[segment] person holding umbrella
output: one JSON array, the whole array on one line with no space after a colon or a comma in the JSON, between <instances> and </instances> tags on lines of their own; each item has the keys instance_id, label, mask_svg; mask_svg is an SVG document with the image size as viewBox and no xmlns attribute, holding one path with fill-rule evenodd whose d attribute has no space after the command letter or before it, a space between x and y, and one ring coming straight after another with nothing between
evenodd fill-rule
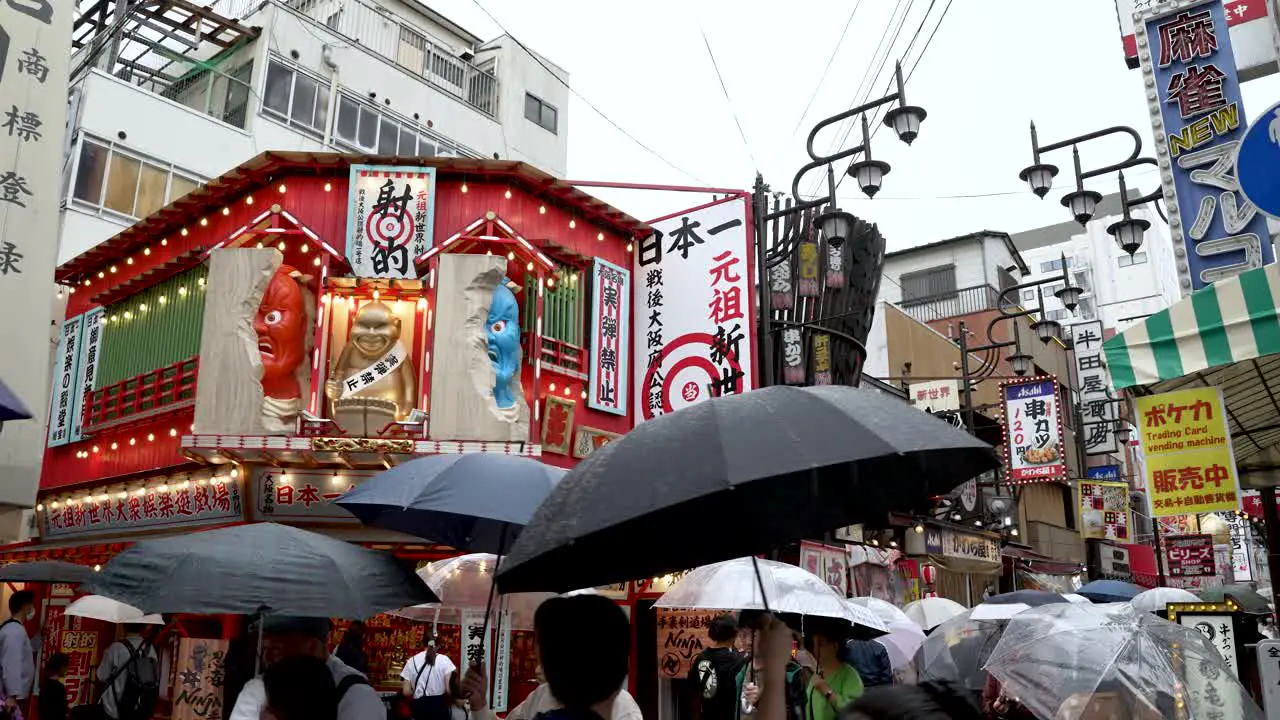
<instances>
[{"instance_id":1,"label":"person holding umbrella","mask_svg":"<svg viewBox=\"0 0 1280 720\"><path fill-rule=\"evenodd\" d=\"M821 618L811 618L806 624L805 644L816 660L815 675L810 681L806 696L810 720L836 720L838 713L846 706L864 694L864 684L857 671L840 659L847 629L837 624L826 622Z\"/></svg>"},{"instance_id":2,"label":"person holding umbrella","mask_svg":"<svg viewBox=\"0 0 1280 720\"><path fill-rule=\"evenodd\" d=\"M737 713L738 698L735 685L736 678L745 661L745 657L734 648L738 635L738 621L732 614L727 613L712 620L706 632L713 646L699 653L693 660L688 679L695 692L695 717L704 720L734 720Z\"/></svg>"},{"instance_id":3,"label":"person holding umbrella","mask_svg":"<svg viewBox=\"0 0 1280 720\"><path fill-rule=\"evenodd\" d=\"M402 694L410 699L414 720L450 720L448 696L458 669L450 658L437 652L436 637L427 630L424 634L424 650L410 658L402 670Z\"/></svg>"}]
</instances>

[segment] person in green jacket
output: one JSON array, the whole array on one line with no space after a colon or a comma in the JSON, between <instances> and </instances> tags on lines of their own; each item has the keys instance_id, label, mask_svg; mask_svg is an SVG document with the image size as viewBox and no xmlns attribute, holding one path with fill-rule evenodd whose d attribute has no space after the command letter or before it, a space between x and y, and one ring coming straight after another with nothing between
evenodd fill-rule
<instances>
[{"instance_id":1,"label":"person in green jacket","mask_svg":"<svg viewBox=\"0 0 1280 720\"><path fill-rule=\"evenodd\" d=\"M836 720L841 710L864 694L864 684L858 672L841 660L841 650L847 638L842 630L827 623L807 623L805 644L816 661L815 673L809 682L806 694L807 713L806 720Z\"/></svg>"}]
</instances>

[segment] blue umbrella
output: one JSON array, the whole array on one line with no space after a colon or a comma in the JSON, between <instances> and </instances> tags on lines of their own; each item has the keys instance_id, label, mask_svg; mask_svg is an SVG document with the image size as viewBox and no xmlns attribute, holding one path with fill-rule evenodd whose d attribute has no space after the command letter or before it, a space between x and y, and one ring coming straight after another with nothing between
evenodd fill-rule
<instances>
[{"instance_id":1,"label":"blue umbrella","mask_svg":"<svg viewBox=\"0 0 1280 720\"><path fill-rule=\"evenodd\" d=\"M1128 602L1144 590L1140 587L1130 583L1114 580L1102 579L1089 582L1080 588L1077 593L1095 603Z\"/></svg>"},{"instance_id":2,"label":"blue umbrella","mask_svg":"<svg viewBox=\"0 0 1280 720\"><path fill-rule=\"evenodd\" d=\"M4 382L0 379L0 422L30 419L33 415Z\"/></svg>"},{"instance_id":3,"label":"blue umbrella","mask_svg":"<svg viewBox=\"0 0 1280 720\"><path fill-rule=\"evenodd\" d=\"M504 553L541 503L566 471L531 459L518 456L479 453L429 456L384 471L339 498L336 503L360 519L364 524L406 533L468 552Z\"/></svg>"}]
</instances>

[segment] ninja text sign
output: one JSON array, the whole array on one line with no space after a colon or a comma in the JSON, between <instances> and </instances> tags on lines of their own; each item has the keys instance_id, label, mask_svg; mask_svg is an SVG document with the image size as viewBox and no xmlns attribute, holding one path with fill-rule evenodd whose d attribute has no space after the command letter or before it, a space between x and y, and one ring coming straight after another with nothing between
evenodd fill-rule
<instances>
[{"instance_id":1,"label":"ninja text sign","mask_svg":"<svg viewBox=\"0 0 1280 720\"><path fill-rule=\"evenodd\" d=\"M711 622L726 611L679 610L657 609L657 643L658 668L660 677L679 679L686 677L691 667L693 659L703 650L712 646L706 631Z\"/></svg>"},{"instance_id":2,"label":"ninja text sign","mask_svg":"<svg viewBox=\"0 0 1280 720\"><path fill-rule=\"evenodd\" d=\"M1004 434L1009 482L1039 482L1065 478L1066 472L1056 380L1040 377L1003 385L1005 412Z\"/></svg>"},{"instance_id":3,"label":"ninja text sign","mask_svg":"<svg viewBox=\"0 0 1280 720\"><path fill-rule=\"evenodd\" d=\"M754 389L754 295L751 234L747 200L739 196L691 210L649 223L655 232L639 244L633 275L635 316L634 328L636 422L640 422L716 396L741 393Z\"/></svg>"},{"instance_id":4,"label":"ninja text sign","mask_svg":"<svg viewBox=\"0 0 1280 720\"><path fill-rule=\"evenodd\" d=\"M351 165L346 256L352 267L353 274L360 277L417 278L414 262L432 247L435 202L436 168L393 166Z\"/></svg>"}]
</instances>

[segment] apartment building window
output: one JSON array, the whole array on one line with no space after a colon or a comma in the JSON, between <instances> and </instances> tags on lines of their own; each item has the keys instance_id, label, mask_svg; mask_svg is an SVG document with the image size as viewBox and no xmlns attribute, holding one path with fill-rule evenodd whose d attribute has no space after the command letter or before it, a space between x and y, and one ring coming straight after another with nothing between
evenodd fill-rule
<instances>
[{"instance_id":1,"label":"apartment building window","mask_svg":"<svg viewBox=\"0 0 1280 720\"><path fill-rule=\"evenodd\" d=\"M380 154L414 157L427 157L470 156L443 140L428 134L415 123L399 118L344 93L338 99L334 132L336 140L355 149Z\"/></svg>"},{"instance_id":2,"label":"apartment building window","mask_svg":"<svg viewBox=\"0 0 1280 720\"><path fill-rule=\"evenodd\" d=\"M525 118L554 134L557 133L558 121L558 110L532 94L526 93L525 104Z\"/></svg>"},{"instance_id":3,"label":"apartment building window","mask_svg":"<svg viewBox=\"0 0 1280 720\"><path fill-rule=\"evenodd\" d=\"M901 275L900 280L903 302L907 302L932 298L956 293L955 265L949 264Z\"/></svg>"},{"instance_id":4,"label":"apartment building window","mask_svg":"<svg viewBox=\"0 0 1280 720\"><path fill-rule=\"evenodd\" d=\"M1033 288L1022 290L1022 301L1034 301L1036 298L1036 290Z\"/></svg>"},{"instance_id":5,"label":"apartment building window","mask_svg":"<svg viewBox=\"0 0 1280 720\"><path fill-rule=\"evenodd\" d=\"M197 177L174 169L172 165L153 161L127 151L116 144L83 136L81 140L72 192L72 200L75 205L97 211L107 211L134 218L143 218L192 191L202 183Z\"/></svg>"},{"instance_id":6,"label":"apartment building window","mask_svg":"<svg viewBox=\"0 0 1280 720\"><path fill-rule=\"evenodd\" d=\"M296 68L273 58L269 63L263 95L263 111L295 127L321 134L325 131L329 101L329 87L327 82L303 73Z\"/></svg>"},{"instance_id":7,"label":"apartment building window","mask_svg":"<svg viewBox=\"0 0 1280 720\"><path fill-rule=\"evenodd\" d=\"M1148 259L1146 252L1137 252L1131 256L1127 254L1119 256L1117 260L1119 267L1129 267L1135 265L1139 265L1147 263Z\"/></svg>"},{"instance_id":8,"label":"apartment building window","mask_svg":"<svg viewBox=\"0 0 1280 720\"><path fill-rule=\"evenodd\" d=\"M1055 271L1060 272L1063 268L1063 258L1040 263L1040 270L1042 273L1055 272ZM1073 258L1066 258L1066 265L1068 268L1074 265Z\"/></svg>"}]
</instances>

